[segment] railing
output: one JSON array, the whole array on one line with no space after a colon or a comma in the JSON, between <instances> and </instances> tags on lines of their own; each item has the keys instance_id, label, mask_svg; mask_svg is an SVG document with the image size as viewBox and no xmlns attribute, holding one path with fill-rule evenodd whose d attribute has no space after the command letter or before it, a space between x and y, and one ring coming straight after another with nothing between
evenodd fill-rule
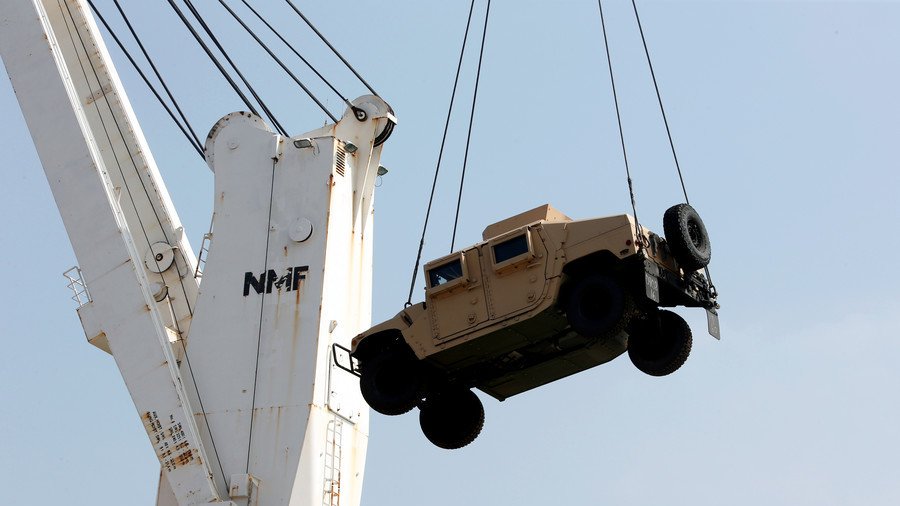
<instances>
[{"instance_id":1,"label":"railing","mask_svg":"<svg viewBox=\"0 0 900 506\"><path fill-rule=\"evenodd\" d=\"M63 273L64 277L68 280L67 287L71 289L73 293L71 298L77 303L79 308L92 301L88 290L83 278L80 268L76 265Z\"/></svg>"}]
</instances>

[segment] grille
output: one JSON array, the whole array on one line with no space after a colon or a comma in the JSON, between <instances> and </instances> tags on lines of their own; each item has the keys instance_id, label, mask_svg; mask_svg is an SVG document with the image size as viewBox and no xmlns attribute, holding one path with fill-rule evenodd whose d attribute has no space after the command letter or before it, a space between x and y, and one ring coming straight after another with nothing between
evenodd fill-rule
<instances>
[{"instance_id":1,"label":"grille","mask_svg":"<svg viewBox=\"0 0 900 506\"><path fill-rule=\"evenodd\" d=\"M342 178L345 174L345 169L346 153L343 142L338 142L335 155L335 170Z\"/></svg>"}]
</instances>

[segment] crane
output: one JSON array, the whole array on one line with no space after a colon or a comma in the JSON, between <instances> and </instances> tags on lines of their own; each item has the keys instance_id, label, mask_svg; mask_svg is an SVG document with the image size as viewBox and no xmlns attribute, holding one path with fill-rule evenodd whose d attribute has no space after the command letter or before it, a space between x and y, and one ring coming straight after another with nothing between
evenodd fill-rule
<instances>
[{"instance_id":1,"label":"crane","mask_svg":"<svg viewBox=\"0 0 900 506\"><path fill-rule=\"evenodd\" d=\"M205 159L215 175L213 227L202 247L202 271L85 0L4 0L0 5L0 52L79 263L68 275L79 299L78 314L88 341L113 356L161 466L157 505L223 504L264 506L296 504L357 505L360 499L368 431L368 410L351 375L339 374L331 351L333 343L348 345L351 338L370 325L371 313L373 196L382 148L397 121L389 105L374 94L356 98L337 122L291 138L272 131L260 117L246 111L227 114L213 126L204 146Z\"/></svg>"}]
</instances>

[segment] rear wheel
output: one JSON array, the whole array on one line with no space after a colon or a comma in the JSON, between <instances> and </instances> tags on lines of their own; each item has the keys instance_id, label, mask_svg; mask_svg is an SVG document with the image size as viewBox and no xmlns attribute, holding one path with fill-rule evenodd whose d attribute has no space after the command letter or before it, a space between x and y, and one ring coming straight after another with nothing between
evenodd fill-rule
<instances>
[{"instance_id":1,"label":"rear wheel","mask_svg":"<svg viewBox=\"0 0 900 506\"><path fill-rule=\"evenodd\" d=\"M697 212L689 204L678 204L670 208L665 212L663 222L665 238L673 255L683 269L687 271L696 271L708 265L711 258L710 240L704 224Z\"/></svg>"},{"instance_id":2,"label":"rear wheel","mask_svg":"<svg viewBox=\"0 0 900 506\"><path fill-rule=\"evenodd\" d=\"M608 275L599 273L587 276L577 281L568 295L568 299L566 303L566 312L568 323L575 332L585 337L596 338L615 335L624 330L632 313L633 303L630 297L616 279Z\"/></svg>"},{"instance_id":3,"label":"rear wheel","mask_svg":"<svg viewBox=\"0 0 900 506\"><path fill-rule=\"evenodd\" d=\"M470 389L454 389L433 394L428 397L420 407L419 421L423 433L429 441L440 448L449 449L456 449L461 448L469 444L477 438L483 428L485 415L483 406L479 398Z\"/></svg>"},{"instance_id":4,"label":"rear wheel","mask_svg":"<svg viewBox=\"0 0 900 506\"><path fill-rule=\"evenodd\" d=\"M679 369L686 361L690 353L692 344L692 333L687 323L678 314L665 310L653 312L649 317L634 324L629 336L628 347L628 355L632 362L640 371L653 376L664 376L672 373Z\"/></svg>"},{"instance_id":5,"label":"rear wheel","mask_svg":"<svg viewBox=\"0 0 900 506\"><path fill-rule=\"evenodd\" d=\"M384 415L399 415L410 411L421 400L424 387L423 373L420 365L413 353L394 350L385 350L361 362L360 379L360 388L362 395L371 408Z\"/></svg>"}]
</instances>

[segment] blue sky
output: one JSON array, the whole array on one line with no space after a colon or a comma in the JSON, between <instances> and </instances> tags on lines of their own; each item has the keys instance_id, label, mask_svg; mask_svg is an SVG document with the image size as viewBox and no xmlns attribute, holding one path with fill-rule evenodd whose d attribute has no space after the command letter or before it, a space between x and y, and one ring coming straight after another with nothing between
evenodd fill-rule
<instances>
[{"instance_id":1,"label":"blue sky","mask_svg":"<svg viewBox=\"0 0 900 506\"><path fill-rule=\"evenodd\" d=\"M681 311L696 333L693 354L681 371L663 379L643 376L625 358L499 403L486 397L486 428L474 445L452 453L432 447L419 432L416 416L373 416L363 505L515 504L886 505L900 504L899 432L900 295L896 293L900 175L900 71L900 2L760 2L644 0L638 4L692 202L705 219L713 241L712 273L721 294L723 341L705 336L702 311ZM86 344L61 273L76 263L8 81L0 70L1 236L4 247L0 307L6 357L0 370L0 484L10 504L153 504L158 467L112 358ZM595 1L493 1L457 244L476 243L484 225L548 201L575 219L624 212L629 206ZM381 160L390 170L377 192L374 321L386 319L403 307L468 7L467 2L335 1L307 6L307 13L394 108L400 120ZM604 2L641 222L660 232L662 212L682 199L629 1ZM162 2L125 3L197 129L204 133L220 116L242 107L192 45ZM120 72L195 250L209 223L213 178L113 48ZM319 127L325 117L243 38L224 40L293 134ZM425 252L427 260L448 252L475 59L468 59ZM264 7L346 95L357 96L365 90L274 1ZM200 6L216 28L237 33L212 2ZM111 16L111 1L96 1Z\"/></svg>"}]
</instances>

